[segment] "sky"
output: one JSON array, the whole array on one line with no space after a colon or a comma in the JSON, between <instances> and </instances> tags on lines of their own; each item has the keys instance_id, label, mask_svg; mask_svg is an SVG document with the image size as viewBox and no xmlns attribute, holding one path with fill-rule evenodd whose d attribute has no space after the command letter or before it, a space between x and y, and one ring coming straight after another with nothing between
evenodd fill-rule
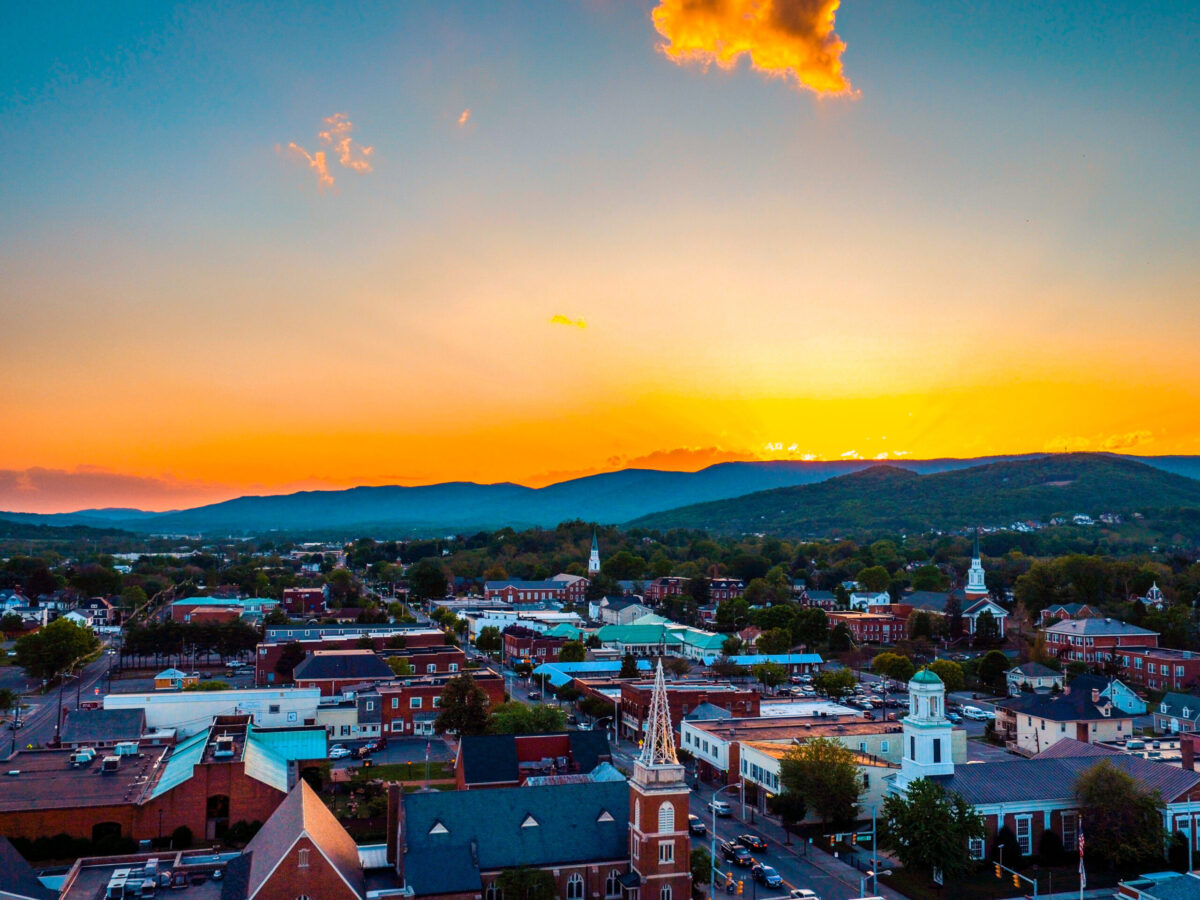
<instances>
[{"instance_id":1,"label":"sky","mask_svg":"<svg viewBox=\"0 0 1200 900\"><path fill-rule=\"evenodd\" d=\"M534 486L629 465L692 470L728 459L920 458L1084 449L1144 454L1200 454L1200 6L1193 2L758 0L595 0L277 5L129 3L6 4L0 15L0 408L0 509L46 512L101 506L171 509L247 494L371 484L514 481Z\"/></svg>"}]
</instances>

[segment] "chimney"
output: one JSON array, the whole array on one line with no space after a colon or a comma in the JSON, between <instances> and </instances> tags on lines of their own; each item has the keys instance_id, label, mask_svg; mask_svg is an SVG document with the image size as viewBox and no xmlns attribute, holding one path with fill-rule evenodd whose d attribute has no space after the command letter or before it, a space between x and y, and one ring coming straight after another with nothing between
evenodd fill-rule
<instances>
[{"instance_id":1,"label":"chimney","mask_svg":"<svg viewBox=\"0 0 1200 900\"><path fill-rule=\"evenodd\" d=\"M1091 696L1093 704L1099 704L1100 700L1100 690L1097 688L1093 688L1091 692Z\"/></svg>"},{"instance_id":2,"label":"chimney","mask_svg":"<svg viewBox=\"0 0 1200 900\"><path fill-rule=\"evenodd\" d=\"M1189 771L1195 771L1195 754L1196 736L1193 734L1180 734L1181 765L1183 769Z\"/></svg>"}]
</instances>

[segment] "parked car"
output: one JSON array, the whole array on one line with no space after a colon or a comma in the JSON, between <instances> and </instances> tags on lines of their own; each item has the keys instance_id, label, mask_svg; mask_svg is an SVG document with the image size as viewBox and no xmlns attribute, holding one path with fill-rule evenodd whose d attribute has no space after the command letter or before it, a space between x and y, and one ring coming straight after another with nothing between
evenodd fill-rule
<instances>
[{"instance_id":1,"label":"parked car","mask_svg":"<svg viewBox=\"0 0 1200 900\"><path fill-rule=\"evenodd\" d=\"M783 879L774 868L768 865L759 864L752 867L751 874L755 881L766 886L774 887L782 885Z\"/></svg>"},{"instance_id":2,"label":"parked car","mask_svg":"<svg viewBox=\"0 0 1200 900\"><path fill-rule=\"evenodd\" d=\"M822 900L815 892L810 889L798 888L792 888L788 896L794 900Z\"/></svg>"},{"instance_id":3,"label":"parked car","mask_svg":"<svg viewBox=\"0 0 1200 900\"><path fill-rule=\"evenodd\" d=\"M329 759L334 760L346 758L352 755L351 751L347 748L341 745L336 745L331 747L328 755Z\"/></svg>"},{"instance_id":4,"label":"parked car","mask_svg":"<svg viewBox=\"0 0 1200 900\"><path fill-rule=\"evenodd\" d=\"M731 811L727 802L720 800L710 800L706 807L718 817L731 817Z\"/></svg>"},{"instance_id":5,"label":"parked car","mask_svg":"<svg viewBox=\"0 0 1200 900\"><path fill-rule=\"evenodd\" d=\"M753 863L753 858L748 849L741 845L730 841L724 841L720 844L719 851L725 860L739 866L748 867Z\"/></svg>"},{"instance_id":6,"label":"parked car","mask_svg":"<svg viewBox=\"0 0 1200 900\"><path fill-rule=\"evenodd\" d=\"M764 840L760 837L754 834L746 833L737 836L735 841L750 850L761 852L766 850L767 846Z\"/></svg>"},{"instance_id":7,"label":"parked car","mask_svg":"<svg viewBox=\"0 0 1200 900\"><path fill-rule=\"evenodd\" d=\"M703 836L707 834L707 828L704 822L697 815L690 814L688 818L688 827L689 833L693 836Z\"/></svg>"},{"instance_id":8,"label":"parked car","mask_svg":"<svg viewBox=\"0 0 1200 900\"><path fill-rule=\"evenodd\" d=\"M526 697L530 700L540 700L542 696L540 691L536 690L529 690Z\"/></svg>"},{"instance_id":9,"label":"parked car","mask_svg":"<svg viewBox=\"0 0 1200 900\"><path fill-rule=\"evenodd\" d=\"M961 716L956 713L952 712L948 712L945 717L950 721L955 724L959 724L963 721Z\"/></svg>"},{"instance_id":10,"label":"parked car","mask_svg":"<svg viewBox=\"0 0 1200 900\"><path fill-rule=\"evenodd\" d=\"M962 717L973 720L985 720L987 717L983 710L974 706L969 705L961 707L961 713Z\"/></svg>"}]
</instances>

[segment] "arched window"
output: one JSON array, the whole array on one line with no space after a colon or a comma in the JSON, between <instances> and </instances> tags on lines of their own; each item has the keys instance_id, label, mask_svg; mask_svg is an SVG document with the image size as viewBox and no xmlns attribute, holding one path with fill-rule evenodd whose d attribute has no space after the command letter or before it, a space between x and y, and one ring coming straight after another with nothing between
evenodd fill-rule
<instances>
[{"instance_id":1,"label":"arched window","mask_svg":"<svg viewBox=\"0 0 1200 900\"><path fill-rule=\"evenodd\" d=\"M503 900L503 891L498 887L497 883L494 881L489 883L485 892L485 900Z\"/></svg>"},{"instance_id":2,"label":"arched window","mask_svg":"<svg viewBox=\"0 0 1200 900\"><path fill-rule=\"evenodd\" d=\"M580 874L574 873L569 878L567 884L567 900L583 900L584 894L584 880Z\"/></svg>"},{"instance_id":3,"label":"arched window","mask_svg":"<svg viewBox=\"0 0 1200 900\"><path fill-rule=\"evenodd\" d=\"M658 816L658 830L660 833L673 832L675 828L675 813L674 804L668 801L660 805Z\"/></svg>"},{"instance_id":4,"label":"arched window","mask_svg":"<svg viewBox=\"0 0 1200 900\"><path fill-rule=\"evenodd\" d=\"M612 870L607 877L605 885L605 898L616 898L620 896L621 890L619 878L620 874L618 870Z\"/></svg>"},{"instance_id":5,"label":"arched window","mask_svg":"<svg viewBox=\"0 0 1200 900\"><path fill-rule=\"evenodd\" d=\"M309 865L309 850L305 849L300 849L298 852L298 867L303 868L307 868Z\"/></svg>"},{"instance_id":6,"label":"arched window","mask_svg":"<svg viewBox=\"0 0 1200 900\"><path fill-rule=\"evenodd\" d=\"M311 898L307 895L302 894L297 897L296 900L311 900Z\"/></svg>"},{"instance_id":7,"label":"arched window","mask_svg":"<svg viewBox=\"0 0 1200 900\"><path fill-rule=\"evenodd\" d=\"M660 891L660 900L672 900L672 890L670 884L665 884Z\"/></svg>"},{"instance_id":8,"label":"arched window","mask_svg":"<svg viewBox=\"0 0 1200 900\"><path fill-rule=\"evenodd\" d=\"M634 827L640 829L640 800L635 799L634 806Z\"/></svg>"}]
</instances>

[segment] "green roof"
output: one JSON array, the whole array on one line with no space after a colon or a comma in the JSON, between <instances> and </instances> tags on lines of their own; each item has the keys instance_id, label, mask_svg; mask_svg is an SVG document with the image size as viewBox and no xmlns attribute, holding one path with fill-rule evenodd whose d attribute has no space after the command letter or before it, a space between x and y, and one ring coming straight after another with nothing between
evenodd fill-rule
<instances>
[{"instance_id":1,"label":"green roof","mask_svg":"<svg viewBox=\"0 0 1200 900\"><path fill-rule=\"evenodd\" d=\"M927 668L923 668L913 676L910 683L929 684L934 684L939 685L943 684L940 678L932 671Z\"/></svg>"}]
</instances>

